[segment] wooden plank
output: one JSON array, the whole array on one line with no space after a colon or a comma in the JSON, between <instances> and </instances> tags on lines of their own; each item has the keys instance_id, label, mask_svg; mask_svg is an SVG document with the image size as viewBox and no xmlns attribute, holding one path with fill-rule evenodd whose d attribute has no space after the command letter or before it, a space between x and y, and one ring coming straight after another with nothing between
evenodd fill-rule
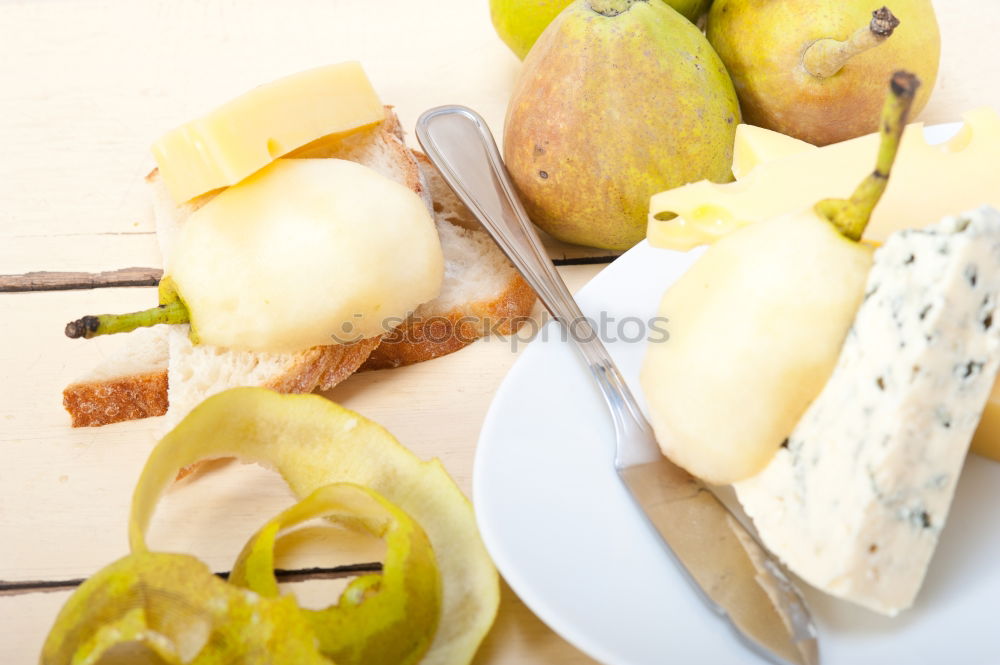
<instances>
[{"instance_id":1,"label":"wooden plank","mask_svg":"<svg viewBox=\"0 0 1000 665\"><path fill-rule=\"evenodd\" d=\"M36 593L24 595L0 595L0 662L25 664L38 662L39 655L45 638L59 610L70 594L69 590L45 593Z\"/></svg>"},{"instance_id":2,"label":"wooden plank","mask_svg":"<svg viewBox=\"0 0 1000 665\"><path fill-rule=\"evenodd\" d=\"M137 267L113 268L88 272L74 271L34 270L21 273L0 273L0 293L19 293L45 291L85 290L97 288L156 286L163 272L160 267ZM115 241L110 244L112 251L85 253L100 258L101 264L127 259L135 255L151 257L144 238L139 244L131 240ZM584 267L591 266L599 269L614 260L617 256L577 256L556 250L554 260L558 268L576 269L583 268L582 275L592 274ZM34 249L41 245L52 246L53 238L34 238L30 244ZM11 259L16 252L12 251L6 254L0 245L0 257ZM89 237L72 242L91 244L95 238ZM20 259L25 263L34 262L29 253ZM10 269L14 266L0 262L0 266ZM567 273L572 280L575 273Z\"/></svg>"},{"instance_id":3,"label":"wooden plank","mask_svg":"<svg viewBox=\"0 0 1000 665\"><path fill-rule=\"evenodd\" d=\"M385 101L393 103L407 130L424 109L446 103L464 103L480 110L501 137L505 102L518 62L492 33L485 4L463 2L424 8L412 3L395 2L393 21L373 20L360 2L315 3L297 0L279 5L264 0L218 5L211 10L195 0L172 2L151 22L149 5L122 6L103 0L54 0L48 3L0 3L0 23L9 26L9 80L0 95L0 142L17 158L0 162L0 275L38 270L108 270L131 266L159 266L158 252L152 237L118 239L120 234L150 234L154 227L143 177L153 166L147 148L160 133L243 91L275 77L328 62L354 58L362 62ZM421 58L399 58L399 50L413 43L415 28L446 31L449 24L476 27L452 32L447 39L421 39ZM612 255L616 253L569 245L548 238L553 258ZM448 86L425 85L430 69L447 75ZM292 43L296 49L264 48L260 45ZM105 38L111 23L120 27L113 40ZM219 40L226 42L226 57L219 58ZM41 30L50 37L41 41L31 37Z\"/></svg>"},{"instance_id":4,"label":"wooden plank","mask_svg":"<svg viewBox=\"0 0 1000 665\"><path fill-rule=\"evenodd\" d=\"M94 272L109 271L134 266L146 268L160 268L161 259L155 236L152 232L137 233L86 233L48 236L0 237L0 275L13 275L38 271Z\"/></svg>"},{"instance_id":5,"label":"wooden plank","mask_svg":"<svg viewBox=\"0 0 1000 665\"><path fill-rule=\"evenodd\" d=\"M146 149L159 133L258 83L304 68L345 59L361 59L385 102L394 103L407 130L422 110L445 103L464 103L482 113L500 139L506 100L518 70L518 62L492 33L485 3L456 0L429 4L390 0L384 12L372 13L366 0L201 3L197 0L121 3L110 0L50 0L44 3L0 2L0 24L5 25L5 65L0 88L0 136L5 154L0 170L0 275L46 270L95 272L133 266L156 267L160 264L142 178L152 165ZM153 289L139 288L59 293L0 294L0 309L7 331L0 357L5 379L0 392L0 580L57 581L85 576L124 553L127 504L135 478L159 432L156 419L96 429L72 430L59 402L62 385L101 358L114 355L123 339L72 341L61 337L62 324L84 312L134 310L152 303ZM356 376L328 395L382 422L421 457L438 456L468 493L473 452L485 409L516 353L506 341L491 340L422 366ZM174 488L165 499L150 536L153 545L195 552L220 570L227 568L241 542L265 517L288 503L288 492L272 474L256 468L222 464ZM975 0L937 0L944 49L938 85L921 119L929 123L955 121L963 110L985 104L1000 108L1000 89L985 71L1000 6ZM478 663L590 663L540 623L505 589L503 609ZM0 595L0 662L31 662L66 592ZM378 544L362 540L301 538L283 554L287 566L371 561L379 556ZM608 253L551 243L552 256L571 259ZM578 283L597 272L598 266L563 268ZM309 581L302 589L319 590L323 584Z\"/></svg>"},{"instance_id":6,"label":"wooden plank","mask_svg":"<svg viewBox=\"0 0 1000 665\"><path fill-rule=\"evenodd\" d=\"M506 101L518 71L518 61L493 34L485 2L416 3L396 0L387 7L387 16L368 12L364 0L340 0L333 2L247 0L206 5L196 0L178 0L168 3L117 3L106 0L53 0L42 3L0 3L0 24L6 25L4 89L0 95L0 143L13 158L0 161L0 234L6 236L119 231L151 228L141 179L153 165L147 147L162 132L263 81L319 64L353 58L362 61L384 100L396 105L404 127L411 131L419 112L444 103L464 103L480 111L500 138ZM944 50L938 86L922 118L928 122L955 121L962 110L985 104L1000 108L1000 88L982 83L982 67L989 61L997 8L975 0L937 0Z\"/></svg>"},{"instance_id":7,"label":"wooden plank","mask_svg":"<svg viewBox=\"0 0 1000 665\"><path fill-rule=\"evenodd\" d=\"M9 581L70 579L88 575L124 552L128 501L135 481L149 451L161 432L160 418L121 423L100 428L71 428L61 405L61 388L102 359L112 357L126 341L122 335L71 341L62 335L65 322L84 313L138 309L155 297L152 288L0 294L0 318L16 322L0 354L8 377L23 377L0 384L0 532L0 578ZM409 367L356 375L327 396L383 424L421 458L439 457L466 494L470 490L473 453L483 417L496 388L526 339L500 338L481 341L450 356ZM276 475L253 466L224 465L194 482L180 482L164 502L150 535L156 547L197 552L215 569L223 571L264 517L285 508L291 496ZM598 271L599 266L575 266L561 269L575 288ZM60 543L67 539L88 543L95 530L104 536L68 557ZM328 565L370 560L350 553ZM72 516L72 520L37 518L40 505L48 515Z\"/></svg>"},{"instance_id":8,"label":"wooden plank","mask_svg":"<svg viewBox=\"0 0 1000 665\"><path fill-rule=\"evenodd\" d=\"M995 44L996 35L1000 27L1000 3L977 0L933 0L941 34L942 50L938 79L927 106L917 119L928 124L934 124L959 121L963 112L983 106L991 106L1000 112L1000 88L997 84L997 70Z\"/></svg>"},{"instance_id":9,"label":"wooden plank","mask_svg":"<svg viewBox=\"0 0 1000 665\"><path fill-rule=\"evenodd\" d=\"M154 294L151 288L0 294L0 316L16 322L0 355L9 380L0 385L0 525L0 579L9 582L65 582L85 577L126 553L127 508L133 485L158 432L158 418L100 428L71 429L58 397L63 385L96 361L113 355L125 339L112 337L84 341L61 338L61 323L80 312L138 308ZM357 375L328 396L383 423L420 457L439 457L465 492L470 491L472 458L481 422L494 391L522 345L499 339L479 342L456 354L408 368ZM227 570L245 539L270 515L287 506L292 497L276 475L255 466L220 463L174 486L165 497L149 535L153 548L195 553L217 571ZM555 635L504 586L502 608L494 630L476 660L479 664L536 662L585 663L592 662ZM0 662L31 662L68 590L0 595ZM378 541L310 526L308 534L286 541L278 553L278 565L286 569L379 561L384 550ZM573 266L560 269L574 290L587 281L601 266ZM335 592L315 581L294 586L315 606Z\"/></svg>"},{"instance_id":10,"label":"wooden plank","mask_svg":"<svg viewBox=\"0 0 1000 665\"><path fill-rule=\"evenodd\" d=\"M118 233L110 232L55 235L4 237L0 233L0 285L6 280L15 281L10 276L40 271L96 273L134 267L150 270L159 269L162 263L154 232ZM593 261L599 264L610 262L619 253L566 244L547 237L543 241L553 259L559 262Z\"/></svg>"},{"instance_id":11,"label":"wooden plank","mask_svg":"<svg viewBox=\"0 0 1000 665\"><path fill-rule=\"evenodd\" d=\"M153 289L143 288L0 295L0 313L8 323L6 342L0 356L6 379L0 387L0 488L0 540L6 544L0 551L0 577L6 581L33 580L59 580L85 576L125 552L124 520L127 516L128 486L133 482L154 439L150 421L139 421L105 429L72 429L61 404L61 390L68 382L102 360L116 354L127 340L113 337L85 341L65 339L61 329L66 322L88 312L126 310L147 306L156 297ZM75 543L73 557L66 557L67 543Z\"/></svg>"},{"instance_id":12,"label":"wooden plank","mask_svg":"<svg viewBox=\"0 0 1000 665\"><path fill-rule=\"evenodd\" d=\"M196 0L124 4L107 0L53 0L43 3L0 3L0 24L5 26L4 88L0 95L0 143L13 159L0 160L0 234L14 235L133 230L133 221L148 219L140 180L153 165L148 148L160 134L263 82L310 67L346 60L361 61L383 100L396 106L404 127L410 132L420 112L441 104L460 103L478 109L500 137L507 96L517 71L518 61L493 34L486 3L457 1L425 4L395 0L376 13L365 0L336 0L332 2L248 0L207 4Z\"/></svg>"},{"instance_id":13,"label":"wooden plank","mask_svg":"<svg viewBox=\"0 0 1000 665\"><path fill-rule=\"evenodd\" d=\"M125 339L112 337L84 341L61 338L61 323L80 312L138 308L153 295L152 290L139 288L0 295L0 316L16 322L0 355L9 380L0 385L0 534L0 578L6 582L69 581L87 576L127 552L125 531L128 503L135 480L157 436L159 418L99 428L72 429L60 403L61 386L101 358L112 356ZM420 457L439 457L465 492L470 490L472 457L481 422L492 396L520 346L501 339L479 342L456 354L408 368L357 375L328 395L384 424ZM164 499L149 535L153 548L195 553L216 570L227 570L245 539L270 515L287 506L291 496L276 475L255 466L221 463L174 486ZM549 631L505 588L503 612L477 663L566 662L591 662ZM31 661L67 591L0 595L0 615L13 618L0 623L0 662ZM307 537L294 539L279 552L279 566L290 569L378 561L382 545L368 538L327 533L318 539L316 526ZM601 266L572 266L560 270L574 289L586 282Z\"/></svg>"}]
</instances>

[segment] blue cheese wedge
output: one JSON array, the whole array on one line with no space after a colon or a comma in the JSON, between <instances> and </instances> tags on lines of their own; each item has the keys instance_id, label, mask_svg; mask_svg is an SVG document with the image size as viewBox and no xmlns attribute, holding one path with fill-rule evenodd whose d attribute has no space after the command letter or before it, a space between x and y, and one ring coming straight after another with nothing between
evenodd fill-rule
<instances>
[{"instance_id":1,"label":"blue cheese wedge","mask_svg":"<svg viewBox=\"0 0 1000 665\"><path fill-rule=\"evenodd\" d=\"M767 547L803 579L819 589L890 616L912 605L945 523L969 443L994 382L1000 360L1000 312L996 311L1000 287L1000 213L986 206L926 229L897 232L877 251L862 303L830 380L769 465L760 474L734 485L739 499Z\"/></svg>"}]
</instances>

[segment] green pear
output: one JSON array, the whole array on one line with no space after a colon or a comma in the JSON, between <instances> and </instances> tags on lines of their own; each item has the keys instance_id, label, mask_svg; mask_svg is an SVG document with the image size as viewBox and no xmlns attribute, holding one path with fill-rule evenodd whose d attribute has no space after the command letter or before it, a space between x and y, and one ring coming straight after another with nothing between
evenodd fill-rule
<instances>
[{"instance_id":1,"label":"green pear","mask_svg":"<svg viewBox=\"0 0 1000 665\"><path fill-rule=\"evenodd\" d=\"M723 65L699 30L660 0L576 0L551 23L527 57L508 107L504 135L504 159L532 220L551 235L568 242L611 249L627 249L645 236L650 195L696 180L729 181L735 132L741 117L735 92Z\"/></svg>"},{"instance_id":2,"label":"green pear","mask_svg":"<svg viewBox=\"0 0 1000 665\"><path fill-rule=\"evenodd\" d=\"M650 411L652 424L663 452L676 463L709 482L726 485L761 472L830 377L863 295L874 248L857 242L884 188L918 81L914 76L897 72L883 114L883 138L876 169L848 200L824 200L814 208L742 228L711 246L685 274L666 291L658 313L669 320L670 340L649 345L641 372L641 383Z\"/></svg>"},{"instance_id":3,"label":"green pear","mask_svg":"<svg viewBox=\"0 0 1000 665\"><path fill-rule=\"evenodd\" d=\"M931 0L890 0L887 8L877 0L715 0L707 20L707 37L729 70L737 90L746 122L784 133L816 145L825 145L878 131L878 120L884 95L882 83L901 67L919 76L924 83L915 100L912 113L915 117L928 101L937 75L941 48L939 29Z\"/></svg>"},{"instance_id":4,"label":"green pear","mask_svg":"<svg viewBox=\"0 0 1000 665\"><path fill-rule=\"evenodd\" d=\"M523 60L540 35L551 22L573 0L490 0L489 6L491 19L497 33L518 58Z\"/></svg>"},{"instance_id":5,"label":"green pear","mask_svg":"<svg viewBox=\"0 0 1000 665\"><path fill-rule=\"evenodd\" d=\"M490 11L491 19L497 33L518 57L523 60L534 43L549 24L573 0L490 0ZM707 12L712 0L668 0L668 4L694 23Z\"/></svg>"},{"instance_id":6,"label":"green pear","mask_svg":"<svg viewBox=\"0 0 1000 665\"><path fill-rule=\"evenodd\" d=\"M696 23L709 9L713 0L668 0L667 4L691 21Z\"/></svg>"}]
</instances>

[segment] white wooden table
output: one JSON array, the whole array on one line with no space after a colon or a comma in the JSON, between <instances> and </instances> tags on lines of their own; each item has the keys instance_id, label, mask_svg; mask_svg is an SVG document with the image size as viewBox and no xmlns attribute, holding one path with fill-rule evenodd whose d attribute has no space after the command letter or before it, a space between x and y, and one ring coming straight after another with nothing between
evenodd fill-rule
<instances>
[{"instance_id":1,"label":"white wooden table","mask_svg":"<svg viewBox=\"0 0 1000 665\"><path fill-rule=\"evenodd\" d=\"M141 177L152 166L147 146L162 132L257 84L310 66L350 59L361 60L384 102L394 104L408 131L421 111L446 102L476 107L500 136L504 110L519 64L492 32L485 0L382 0L271 1L125 0L0 1L0 275L37 271L98 271L160 264ZM63 323L81 313L145 308L155 298L152 288L105 288L92 290L1 294L0 401L0 663L32 663L55 615L76 582L126 553L127 504L137 475L155 439L156 419L92 429L71 429L60 399L64 385L104 356L113 355L123 340L111 338L82 343L62 337ZM453 355L413 367L354 376L328 396L383 424L422 458L439 457L466 493L470 491L472 460L481 421L499 382L516 357L504 340L481 341ZM289 496L280 480L259 468L228 464L175 487L163 501L151 534L153 547L194 552L217 570L227 570L246 537L266 518L288 504ZM929 123L955 120L967 108L987 104L1000 108L1000 70L993 43L1000 28L1000 4L992 0L938 0L945 49L938 86L922 118ZM586 663L590 660L550 631L505 587L500 616L476 661L480 663ZM348 544L309 543L282 553L279 566L290 568L377 560L379 548L362 541ZM293 587L308 602L327 603L338 583L310 581ZM595 275L599 264L560 268L574 289ZM555 258L587 254L553 246Z\"/></svg>"}]
</instances>

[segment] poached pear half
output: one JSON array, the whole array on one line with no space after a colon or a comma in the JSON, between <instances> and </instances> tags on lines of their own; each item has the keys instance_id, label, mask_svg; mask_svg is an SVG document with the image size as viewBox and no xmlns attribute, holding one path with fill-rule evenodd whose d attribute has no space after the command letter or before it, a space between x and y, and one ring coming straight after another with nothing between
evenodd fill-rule
<instances>
[{"instance_id":1,"label":"poached pear half","mask_svg":"<svg viewBox=\"0 0 1000 665\"><path fill-rule=\"evenodd\" d=\"M729 181L735 132L741 117L734 87L723 65L699 29L661 0L577 0L556 17L529 52L508 107L504 136L504 159L532 220L551 235L566 242L611 249L625 250L644 238L650 195L696 180Z\"/></svg>"},{"instance_id":2,"label":"poached pear half","mask_svg":"<svg viewBox=\"0 0 1000 665\"><path fill-rule=\"evenodd\" d=\"M806 210L741 228L710 247L664 295L658 315L669 319L669 340L649 345L640 378L656 435L664 454L691 473L713 484L727 484L752 477L766 466L829 379L863 296L874 248L858 242L874 208L884 190L919 80L911 74L898 71L892 80L891 93L882 114L882 140L875 168L849 199L827 199Z\"/></svg>"},{"instance_id":3,"label":"poached pear half","mask_svg":"<svg viewBox=\"0 0 1000 665\"><path fill-rule=\"evenodd\" d=\"M141 312L87 316L66 325L67 337L86 338L160 324L190 323L194 342L256 352L298 352L313 346L346 343L383 334L440 291L444 270L440 241L427 207L414 191L358 163L334 158L312 159L279 159L235 185L226 188L192 212L181 224L160 285L160 306Z\"/></svg>"}]
</instances>

